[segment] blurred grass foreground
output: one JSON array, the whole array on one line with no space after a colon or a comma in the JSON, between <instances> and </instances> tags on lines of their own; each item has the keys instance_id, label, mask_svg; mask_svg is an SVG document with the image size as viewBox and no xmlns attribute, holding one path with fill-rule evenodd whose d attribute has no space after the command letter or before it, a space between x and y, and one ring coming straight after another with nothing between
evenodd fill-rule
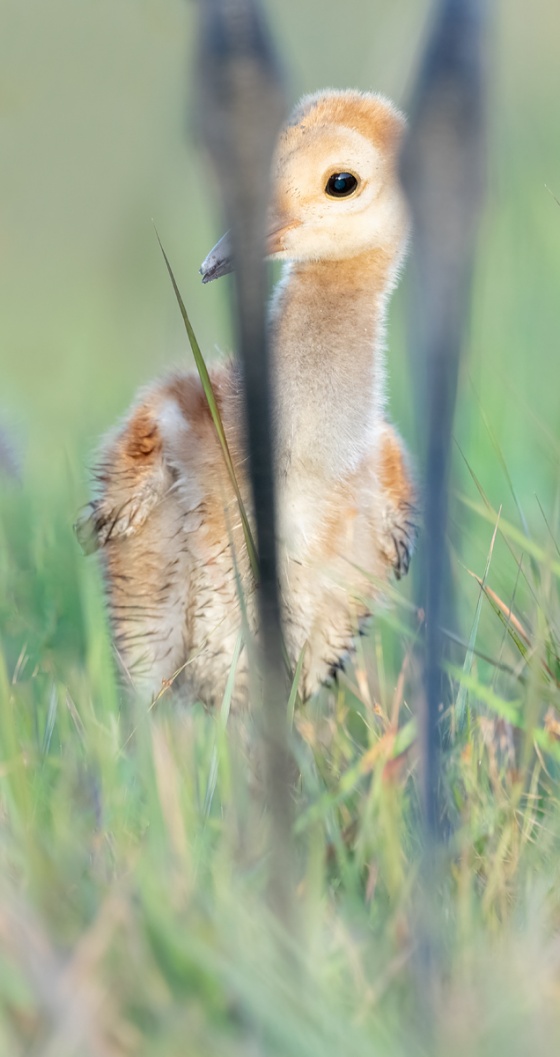
<instances>
[{"instance_id":1,"label":"blurred grass foreground","mask_svg":"<svg viewBox=\"0 0 560 1057\"><path fill-rule=\"evenodd\" d=\"M122 414L139 384L190 355L150 221L156 219L205 355L230 347L226 283L201 289L196 269L221 229L212 218L206 163L182 124L195 11L178 0L3 1L0 11L1 242L0 387L0 1055L8 1057L207 1057L449 1054L551 1057L560 1051L560 526L558 301L560 256L560 141L557 132L559 10L544 0L527 9L497 2L491 41L487 192L455 429L450 546L459 628L447 629L456 646L449 669L441 793L452 834L438 874L437 950L442 970L431 1016L424 1015L415 929L419 843L415 715L419 681L415 649L421 618L402 586L361 644L352 670L297 716L302 773L296 806L299 942L291 961L279 952L276 923L263 898L268 828L221 723L196 706L181 714L164 696L148 715L126 702L115 678L98 569L82 557L71 532L76 511L88 494L87 468L99 436ZM425 30L428 2L345 0L343 31L337 6L269 0L268 10L291 69L294 95L328 84L382 90L404 106ZM392 414L413 448L412 397L400 292L392 308L388 343Z\"/></svg>"}]
</instances>

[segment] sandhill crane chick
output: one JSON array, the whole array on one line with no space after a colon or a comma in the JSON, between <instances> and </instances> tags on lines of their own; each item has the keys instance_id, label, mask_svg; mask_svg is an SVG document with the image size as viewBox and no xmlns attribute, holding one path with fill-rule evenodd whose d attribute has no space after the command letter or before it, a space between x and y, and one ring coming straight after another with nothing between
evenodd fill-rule
<instances>
[{"instance_id":1,"label":"sandhill crane chick","mask_svg":"<svg viewBox=\"0 0 560 1057\"><path fill-rule=\"evenodd\" d=\"M277 443L275 452L281 585L287 650L294 667L303 650L302 694L310 697L343 660L360 625L383 595L383 584L407 572L415 538L415 495L404 446L386 415L384 333L388 297L395 286L406 247L408 221L396 171L404 118L385 97L353 91L325 91L302 99L282 133L275 153L267 255L287 263L269 309ZM115 645L137 688L151 696L176 674L185 697L212 705L221 700L242 624L239 596L240 581L252 618L252 580L236 503L198 375L178 370L143 391L124 422L107 442L97 472L98 490L86 520L102 556ZM217 366L210 374L242 492L250 508L238 366L233 360ZM208 256L201 269L205 283L231 270L227 235ZM243 648L237 665L234 700L239 709L247 700L247 652Z\"/></svg>"}]
</instances>

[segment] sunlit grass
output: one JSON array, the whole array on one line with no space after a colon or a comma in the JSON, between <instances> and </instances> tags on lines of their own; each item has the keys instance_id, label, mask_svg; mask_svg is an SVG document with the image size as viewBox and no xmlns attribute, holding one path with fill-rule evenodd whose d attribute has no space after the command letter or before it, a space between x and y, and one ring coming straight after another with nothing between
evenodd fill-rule
<instances>
[{"instance_id":1,"label":"sunlit grass","mask_svg":"<svg viewBox=\"0 0 560 1057\"><path fill-rule=\"evenodd\" d=\"M549 512L549 532L527 537L524 528L478 507L468 529L487 541L486 560L472 571L454 559L454 577L465 597L472 597L473 572L484 584L470 615L463 603L461 663L450 665L445 696L443 782L450 837L436 881L444 981L433 1045L423 1036L415 927L420 844L415 719L419 698L417 644L421 619L399 591L359 648L354 665L334 689L294 714L301 778L296 797L299 945L289 972L275 941L277 927L265 903L267 824L233 729L227 734L227 699L221 716L210 716L200 707L184 711L164 695L149 713L135 706L116 684L97 569L80 555L67 516L75 494L61 486L46 517L31 484L6 486L2 504L2 657L0 671L0 938L0 1052L12 1054L307 1054L524 1052L519 1040L535 1039L531 1052L551 1054L560 1039L560 1024L550 1000L558 985L560 967L553 937L558 926L560 728L557 647L560 611L554 547L559 527ZM512 553L526 589L516 591L516 572L505 597L494 588L495 569ZM473 484L469 506L480 504ZM545 1017L548 1034L537 1037Z\"/></svg>"},{"instance_id":2,"label":"sunlit grass","mask_svg":"<svg viewBox=\"0 0 560 1057\"><path fill-rule=\"evenodd\" d=\"M123 413L139 384L187 357L184 332L149 220L155 215L206 358L229 346L223 287L200 288L196 268L216 237L203 163L185 134L186 38L194 7L173 3L78 5L8 4L12 33L4 33L3 116L9 178L5 186L0 428L15 450L23 483L0 476L0 1057L328 1057L332 1054L444 1057L553 1057L560 1050L560 779L558 317L560 210L546 186L560 198L555 78L559 16L553 5L538 0L530 18L521 6L499 4L492 48L487 206L480 241L457 421L450 537L457 625L445 629L453 647L442 696L443 788L448 840L437 875L437 938L443 983L435 999L436 1031L429 1036L417 936L420 849L416 728L420 681L416 649L422 626L408 583L400 584L337 687L293 714L301 781L296 792L298 948L287 962L265 901L267 822L226 716L179 708L166 693L149 712L134 705L116 682L98 566L82 557L71 528L88 493L87 472L98 437ZM384 90L405 107L426 4L348 4L344 47L339 34L340 12L323 4L270 0L293 78L293 95L328 84ZM392 303L388 342L390 399L394 418L414 451L411 411L414 382L404 340L405 302L402 287Z\"/></svg>"}]
</instances>

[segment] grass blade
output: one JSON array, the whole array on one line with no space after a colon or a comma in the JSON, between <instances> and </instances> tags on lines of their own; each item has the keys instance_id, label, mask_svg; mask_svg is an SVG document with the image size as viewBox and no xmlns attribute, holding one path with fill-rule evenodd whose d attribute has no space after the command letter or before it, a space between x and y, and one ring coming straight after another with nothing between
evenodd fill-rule
<instances>
[{"instance_id":1,"label":"grass blade","mask_svg":"<svg viewBox=\"0 0 560 1057\"><path fill-rule=\"evenodd\" d=\"M526 537L522 531L502 517L500 521L500 534L507 540L511 540L539 562L545 564L556 577L560 579L560 562L550 558L546 550L531 539ZM457 497L463 505L494 526L497 518L497 513L490 505L486 508L464 494L458 493Z\"/></svg>"},{"instance_id":2,"label":"grass blade","mask_svg":"<svg viewBox=\"0 0 560 1057\"><path fill-rule=\"evenodd\" d=\"M240 631L234 651L220 710L219 721L220 729L216 739L226 728L229 716L235 681L237 665L243 644L243 635ZM203 811L204 818L208 818L211 808L217 782L218 770L218 744L213 747Z\"/></svg>"},{"instance_id":3,"label":"grass blade","mask_svg":"<svg viewBox=\"0 0 560 1057\"><path fill-rule=\"evenodd\" d=\"M300 653L293 678L289 696L287 710L289 727L292 728L293 724L295 707L298 700L298 692L301 676L305 650L304 646ZM286 657L286 661L289 670L289 661Z\"/></svg>"},{"instance_id":4,"label":"grass blade","mask_svg":"<svg viewBox=\"0 0 560 1057\"><path fill-rule=\"evenodd\" d=\"M463 670L466 674L470 673L474 657L474 651L481 613L484 590L488 576L496 539L501 511L501 506L494 529L485 568L483 579L478 583L481 589L478 597L474 620L469 640L468 647L463 666ZM455 716L458 730L462 730L467 707L468 693L465 682L461 682L455 705Z\"/></svg>"},{"instance_id":5,"label":"grass blade","mask_svg":"<svg viewBox=\"0 0 560 1057\"><path fill-rule=\"evenodd\" d=\"M199 346L181 295L171 266L156 228L156 235L167 269L181 313L199 376L222 450L225 463L238 504L248 556L255 581L259 582L259 569L257 552L245 507L239 487L220 413L215 396L207 367Z\"/></svg>"}]
</instances>

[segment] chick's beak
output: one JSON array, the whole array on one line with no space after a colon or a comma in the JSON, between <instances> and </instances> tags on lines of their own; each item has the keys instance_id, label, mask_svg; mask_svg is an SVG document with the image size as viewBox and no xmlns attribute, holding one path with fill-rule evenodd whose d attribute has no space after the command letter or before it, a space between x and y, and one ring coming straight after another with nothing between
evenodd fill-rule
<instances>
[{"instance_id":1,"label":"chick's beak","mask_svg":"<svg viewBox=\"0 0 560 1057\"><path fill-rule=\"evenodd\" d=\"M232 249L230 232L226 232L206 257L199 269L203 283L207 283L233 271ZM282 222L276 217L271 219L266 239L266 257L272 257L284 250L284 237L286 233L299 225L300 221Z\"/></svg>"},{"instance_id":2,"label":"chick's beak","mask_svg":"<svg viewBox=\"0 0 560 1057\"><path fill-rule=\"evenodd\" d=\"M233 269L230 232L227 232L216 244L202 263L199 270L202 277L202 282L207 283L213 280L230 273Z\"/></svg>"}]
</instances>

